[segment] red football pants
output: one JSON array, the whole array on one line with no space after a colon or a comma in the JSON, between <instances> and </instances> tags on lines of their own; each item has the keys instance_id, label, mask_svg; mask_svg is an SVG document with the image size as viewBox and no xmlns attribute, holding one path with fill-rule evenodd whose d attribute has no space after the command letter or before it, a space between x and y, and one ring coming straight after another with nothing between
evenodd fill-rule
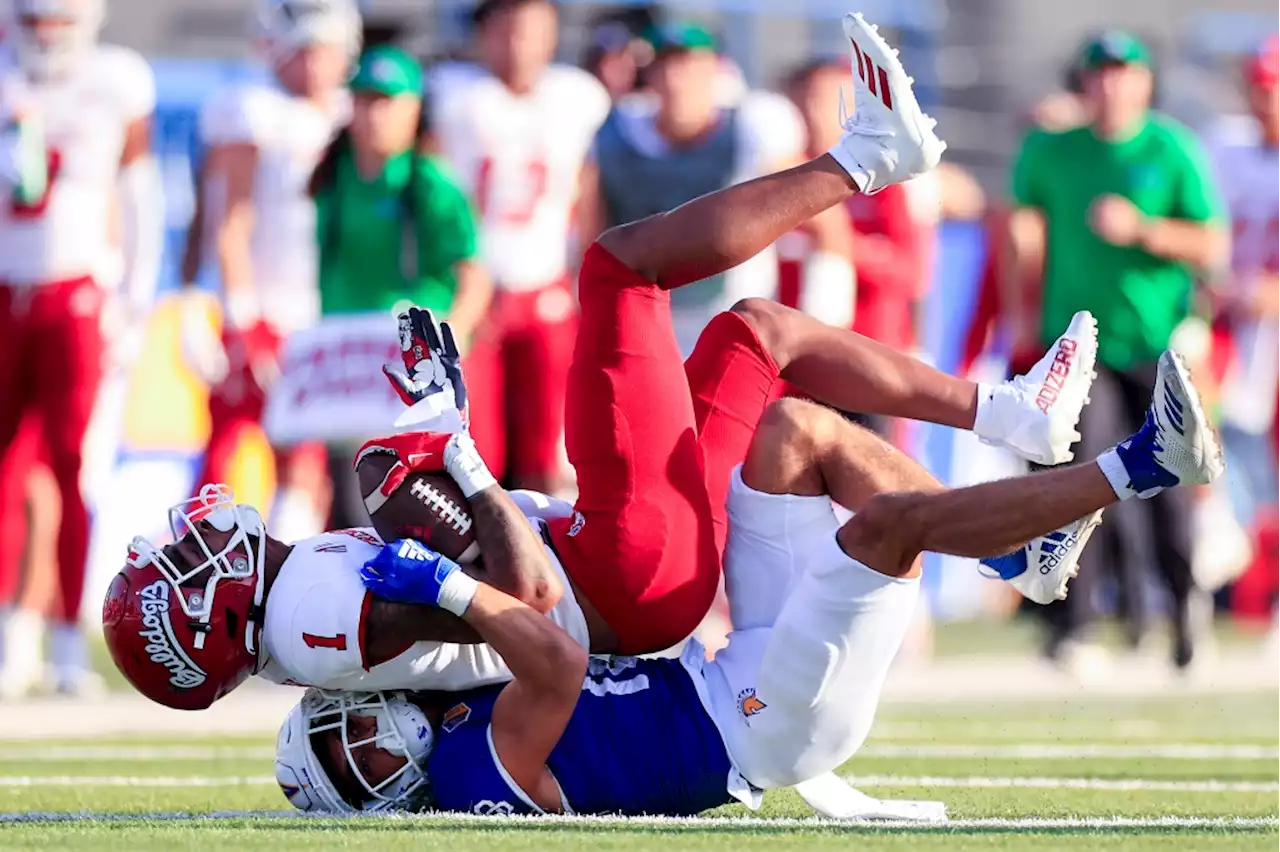
<instances>
[{"instance_id":1,"label":"red football pants","mask_svg":"<svg viewBox=\"0 0 1280 852\"><path fill-rule=\"evenodd\" d=\"M530 292L497 292L486 322L479 331L464 364L470 412L470 430L480 452L495 477L501 480L509 473L516 484L540 484L555 478L560 471L567 377L574 350L577 315L568 282L561 281Z\"/></svg>"},{"instance_id":2,"label":"red football pants","mask_svg":"<svg viewBox=\"0 0 1280 852\"><path fill-rule=\"evenodd\" d=\"M579 480L578 517L551 523L551 536L569 577L619 636L619 654L655 652L676 644L690 634L710 609L720 582L729 474L743 459L779 372L747 321L732 313L720 314L708 325L687 363L683 365L672 326L668 293L631 270L596 244L587 251L580 278L581 323L569 375L566 408L566 445Z\"/></svg>"},{"instance_id":3,"label":"red football pants","mask_svg":"<svg viewBox=\"0 0 1280 852\"><path fill-rule=\"evenodd\" d=\"M80 486L85 440L102 375L103 341L99 322L105 295L92 279L85 277L28 288L0 286L0 453L10 454L24 414L37 410L46 457L61 498L61 513L57 541L61 605L56 617L70 624L78 619L86 572L91 519ZM0 503L0 535L21 537L26 519L14 513L23 511L22 503L7 496Z\"/></svg>"}]
</instances>

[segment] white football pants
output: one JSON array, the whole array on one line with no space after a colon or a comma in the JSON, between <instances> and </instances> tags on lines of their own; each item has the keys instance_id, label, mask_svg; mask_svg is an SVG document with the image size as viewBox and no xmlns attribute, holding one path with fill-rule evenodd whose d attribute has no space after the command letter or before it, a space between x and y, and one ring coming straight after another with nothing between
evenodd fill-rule
<instances>
[{"instance_id":1,"label":"white football pants","mask_svg":"<svg viewBox=\"0 0 1280 852\"><path fill-rule=\"evenodd\" d=\"M829 498L765 494L746 487L739 468L734 471L728 501L729 525L724 564L726 588L734 629L726 646L704 667L712 713L739 772L757 788L788 787L834 770L853 755L869 733L887 671L905 636L918 596L919 580L894 578L875 572L847 556L836 543L837 509Z\"/></svg>"}]
</instances>

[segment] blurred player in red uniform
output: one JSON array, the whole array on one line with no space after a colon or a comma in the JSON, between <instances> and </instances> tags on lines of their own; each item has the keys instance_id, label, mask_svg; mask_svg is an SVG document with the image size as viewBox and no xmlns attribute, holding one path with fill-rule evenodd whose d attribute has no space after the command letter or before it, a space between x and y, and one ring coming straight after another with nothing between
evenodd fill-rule
<instances>
[{"instance_id":1,"label":"blurred player in red uniform","mask_svg":"<svg viewBox=\"0 0 1280 852\"><path fill-rule=\"evenodd\" d=\"M1220 142L1215 153L1220 180L1228 204L1233 230L1231 272L1214 292L1216 304L1214 330L1215 362L1221 373L1221 429L1224 446L1238 475L1229 479L1237 519L1256 528L1256 561L1235 586L1235 604L1250 615L1265 616L1270 611L1277 587L1275 543L1277 486L1275 423L1277 414L1277 363L1280 358L1280 281L1277 276L1280 235L1277 218L1280 214L1280 105L1277 94L1280 77L1280 57L1275 36L1246 60L1243 70L1245 97L1256 126L1248 137Z\"/></svg>"},{"instance_id":2,"label":"blurred player in red uniform","mask_svg":"<svg viewBox=\"0 0 1280 852\"><path fill-rule=\"evenodd\" d=\"M873 195L859 195L779 242L779 300L834 325L845 326L906 353L916 350L916 307L929 283L937 208L932 174L890 187ZM826 150L840 137L841 128L829 105L840 98L841 84L847 81L847 68L835 61L824 60L802 67L789 78L787 92L801 112L808 135L809 153ZM846 241L838 232L842 220L853 238ZM887 423L880 421L871 425L882 434L887 434Z\"/></svg>"},{"instance_id":3,"label":"blurred player in red uniform","mask_svg":"<svg viewBox=\"0 0 1280 852\"><path fill-rule=\"evenodd\" d=\"M35 410L61 503L57 556L62 596L51 633L50 650L57 690L72 693L94 686L77 624L87 562L90 521L83 484L88 473L86 443L102 377L138 341L154 290L164 227L158 171L150 154L150 126L155 97L154 79L147 63L134 52L96 42L105 11L101 0L13 0L4 23L8 54L0 60L0 299L0 451L10 451L23 416ZM5 664L0 679L0 694L14 696L27 692L41 675L40 640L31 621L17 616L4 625ZM5 500L0 509L0 537L11 539L22 535L21 501ZM18 458L4 487L25 477L23 460ZM0 572L11 576L18 568L7 555Z\"/></svg>"},{"instance_id":4,"label":"blurred player in red uniform","mask_svg":"<svg viewBox=\"0 0 1280 852\"><path fill-rule=\"evenodd\" d=\"M570 229L581 169L594 133L609 111L610 99L600 82L582 70L550 63L556 47L556 10L550 0L482 0L474 10L479 65L449 64L438 69L429 85L430 125L440 152L457 174L482 215L482 253L496 290L489 317L478 327L469 327L462 317L450 317L464 349L470 344L468 373L472 380L472 432L494 474L523 487L552 492L562 485L565 467L562 454L563 414L567 375L575 338L576 310L569 273Z\"/></svg>"},{"instance_id":5,"label":"blurred player in red uniform","mask_svg":"<svg viewBox=\"0 0 1280 852\"><path fill-rule=\"evenodd\" d=\"M201 138L209 150L203 179L200 239L207 239L218 266L223 290L223 334L221 343L208 339L208 322L202 311L189 316L185 331L192 362L212 385L210 396L211 437L198 483L230 481L228 469L243 436L260 422L281 347L289 333L314 324L320 315L314 205L305 191L313 169L339 126L348 119L350 104L342 83L360 42L360 18L352 0L260 0L257 11L257 33L274 77L268 82L237 84L215 94L203 107L200 122ZM272 511L273 526L286 541L315 534L323 526L329 499L323 446L304 444L276 450L276 496Z\"/></svg>"}]
</instances>

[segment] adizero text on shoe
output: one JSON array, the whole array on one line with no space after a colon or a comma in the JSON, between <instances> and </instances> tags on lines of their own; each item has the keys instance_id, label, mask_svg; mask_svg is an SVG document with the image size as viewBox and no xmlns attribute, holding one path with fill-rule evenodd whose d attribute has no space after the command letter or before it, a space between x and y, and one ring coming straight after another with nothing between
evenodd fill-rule
<instances>
[{"instance_id":1,"label":"adizero text on shoe","mask_svg":"<svg viewBox=\"0 0 1280 852\"><path fill-rule=\"evenodd\" d=\"M1128 479L1128 487L1141 498L1146 499L1169 487L1191 484L1208 484L1225 470L1221 445L1209 424L1200 399L1181 356L1167 350L1160 357L1152 400L1143 425L1138 431L1114 449Z\"/></svg>"},{"instance_id":2,"label":"adizero text on shoe","mask_svg":"<svg viewBox=\"0 0 1280 852\"><path fill-rule=\"evenodd\" d=\"M1031 370L1000 385L983 389L990 392L989 400L980 400L973 432L986 442L1009 449L1030 461L1044 465L1057 465L1073 459L1071 447L1080 437L1077 426L1096 374L1097 324L1090 312L1081 311L1074 316L1069 326Z\"/></svg>"},{"instance_id":3,"label":"adizero text on shoe","mask_svg":"<svg viewBox=\"0 0 1280 852\"><path fill-rule=\"evenodd\" d=\"M1012 585L1027 598L1038 604L1046 604L1066 598L1068 583L1078 574L1080 556L1095 529L1101 521L1103 511L1099 510L1086 517L1033 540L1022 548L1010 554L981 560L981 564Z\"/></svg>"},{"instance_id":4,"label":"adizero text on shoe","mask_svg":"<svg viewBox=\"0 0 1280 852\"><path fill-rule=\"evenodd\" d=\"M867 24L861 14L847 14L843 20L843 30L851 45L854 95L854 113L846 118L841 102L841 121L845 134L829 153L851 176L864 193L871 194L929 171L936 167L946 146L934 132L936 122L922 112L912 89L913 79L908 76L899 59L897 50L890 48L874 26Z\"/></svg>"}]
</instances>

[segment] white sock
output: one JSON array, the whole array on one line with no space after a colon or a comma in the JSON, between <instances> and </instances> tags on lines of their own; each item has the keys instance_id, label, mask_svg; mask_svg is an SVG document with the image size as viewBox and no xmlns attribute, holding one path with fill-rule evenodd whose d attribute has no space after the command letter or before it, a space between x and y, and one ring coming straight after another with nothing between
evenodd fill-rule
<instances>
[{"instance_id":1,"label":"white sock","mask_svg":"<svg viewBox=\"0 0 1280 852\"><path fill-rule=\"evenodd\" d=\"M995 426L998 422L995 417L995 397L1002 386L977 382L977 402L974 425L972 431L980 438L991 440L996 440L1003 437Z\"/></svg>"},{"instance_id":2,"label":"white sock","mask_svg":"<svg viewBox=\"0 0 1280 852\"><path fill-rule=\"evenodd\" d=\"M859 190L865 192L872 179L871 173L854 160L841 141L831 148L828 152L836 161L850 176Z\"/></svg>"},{"instance_id":3,"label":"white sock","mask_svg":"<svg viewBox=\"0 0 1280 852\"><path fill-rule=\"evenodd\" d=\"M77 624L55 624L49 632L50 646L50 660L57 672L80 671L88 668L87 655L83 634Z\"/></svg>"},{"instance_id":4,"label":"white sock","mask_svg":"<svg viewBox=\"0 0 1280 852\"><path fill-rule=\"evenodd\" d=\"M1131 484L1131 478L1117 452L1113 447L1099 456L1096 462L1106 477L1120 500L1126 500L1139 496Z\"/></svg>"}]
</instances>

